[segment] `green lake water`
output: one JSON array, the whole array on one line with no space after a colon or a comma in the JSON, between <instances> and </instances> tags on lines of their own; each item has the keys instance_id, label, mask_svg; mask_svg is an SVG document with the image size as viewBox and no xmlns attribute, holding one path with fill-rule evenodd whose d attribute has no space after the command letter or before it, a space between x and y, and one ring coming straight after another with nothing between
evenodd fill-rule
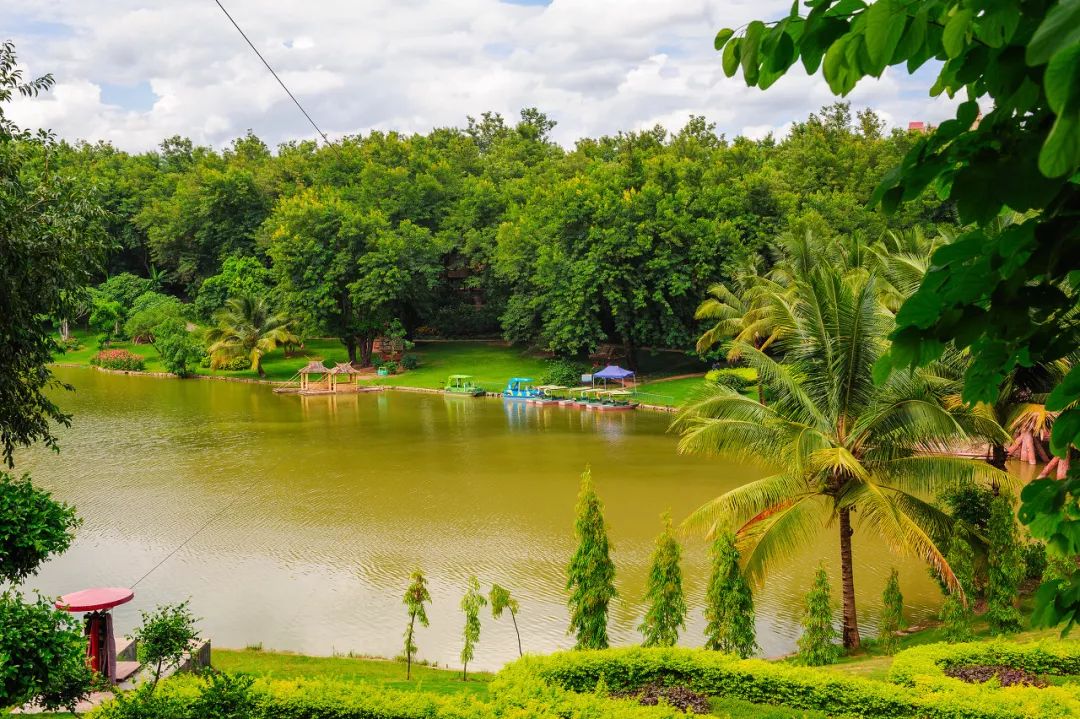
<instances>
[{"instance_id":1,"label":"green lake water","mask_svg":"<svg viewBox=\"0 0 1080 719\"><path fill-rule=\"evenodd\" d=\"M61 431L61 453L38 448L18 454L16 468L77 507L84 521L72 550L46 565L30 585L52 595L93 586L129 586L172 552L176 552L136 586L136 599L115 612L119 632L136 624L139 610L189 598L205 635L221 648L251 645L316 654L399 655L406 616L401 600L411 569L422 566L431 583L430 625L416 637L422 658L456 666L463 620L458 605L469 574L477 574L486 592L492 581L508 587L521 603L519 622L525 651L548 652L567 647L564 568L574 548L572 525L579 475L588 464L605 505L620 595L613 607L609 630L613 645L637 644L648 561L662 512L670 509L676 521L721 492L761 476L764 470L706 458L679 456L667 427L671 415L647 412L597 413L483 399L400 392L308 397L274 394L266 386L111 375L84 369L59 368L56 373L78 389L57 396L75 424ZM833 527L756 589L758 639L764 656L793 649L804 595L820 561L829 568L838 594L838 546ZM898 567L909 620L916 622L936 612L941 596L920 562L892 555L878 538L859 532L855 537L856 582L864 631L872 633L884 584L892 566ZM701 645L707 558L703 539L687 537L683 564L690 615L682 644ZM517 655L512 625L485 615L475 665L495 669Z\"/></svg>"}]
</instances>

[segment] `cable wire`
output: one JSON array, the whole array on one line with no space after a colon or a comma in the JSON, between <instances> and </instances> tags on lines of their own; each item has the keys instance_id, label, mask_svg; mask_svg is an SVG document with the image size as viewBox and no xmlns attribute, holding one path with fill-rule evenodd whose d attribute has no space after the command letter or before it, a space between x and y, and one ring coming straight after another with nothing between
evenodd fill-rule
<instances>
[{"instance_id":1,"label":"cable wire","mask_svg":"<svg viewBox=\"0 0 1080 719\"><path fill-rule=\"evenodd\" d=\"M131 590L155 571L204 530L219 517L250 491L256 485L252 483L237 495L229 502L215 513L208 519L192 534L180 544L171 551L130 586Z\"/></svg>"},{"instance_id":2,"label":"cable wire","mask_svg":"<svg viewBox=\"0 0 1080 719\"><path fill-rule=\"evenodd\" d=\"M326 134L315 122L311 116L302 105L281 79L273 68L263 56L219 0L214 0L217 5L251 48L316 131L322 138L327 145L333 146Z\"/></svg>"}]
</instances>

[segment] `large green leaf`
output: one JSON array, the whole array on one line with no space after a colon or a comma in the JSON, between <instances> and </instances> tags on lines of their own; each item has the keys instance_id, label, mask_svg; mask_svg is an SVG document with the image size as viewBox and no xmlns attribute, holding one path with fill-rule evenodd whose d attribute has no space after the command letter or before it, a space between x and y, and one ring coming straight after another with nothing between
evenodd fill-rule
<instances>
[{"instance_id":1,"label":"large green leaf","mask_svg":"<svg viewBox=\"0 0 1080 719\"><path fill-rule=\"evenodd\" d=\"M942 44L949 59L959 57L962 53L966 42L966 38L973 16L973 10L960 10L953 15L946 24L942 37Z\"/></svg>"},{"instance_id":2,"label":"large green leaf","mask_svg":"<svg viewBox=\"0 0 1080 719\"><path fill-rule=\"evenodd\" d=\"M717 51L721 50L733 36L734 32L731 28L724 28L718 32L714 40L714 46Z\"/></svg>"},{"instance_id":3,"label":"large green leaf","mask_svg":"<svg viewBox=\"0 0 1080 719\"><path fill-rule=\"evenodd\" d=\"M1080 164L1080 109L1075 109L1067 113L1058 116L1039 154L1039 169L1046 177L1062 177L1073 173Z\"/></svg>"},{"instance_id":4,"label":"large green leaf","mask_svg":"<svg viewBox=\"0 0 1080 719\"><path fill-rule=\"evenodd\" d=\"M1047 99L1052 110L1059 115L1075 108L1080 102L1080 41L1059 51L1051 58L1044 75L1044 86Z\"/></svg>"},{"instance_id":5,"label":"large green leaf","mask_svg":"<svg viewBox=\"0 0 1080 719\"><path fill-rule=\"evenodd\" d=\"M905 26L903 11L897 12L898 4L893 0L880 0L870 6L864 15L866 25L865 38L866 48L873 66L869 74L878 75L893 58L893 54L904 32Z\"/></svg>"},{"instance_id":6,"label":"large green leaf","mask_svg":"<svg viewBox=\"0 0 1080 719\"><path fill-rule=\"evenodd\" d=\"M1028 65L1035 66L1046 63L1060 50L1080 41L1080 0L1061 0L1046 16L1035 32L1026 50L1026 60Z\"/></svg>"}]
</instances>

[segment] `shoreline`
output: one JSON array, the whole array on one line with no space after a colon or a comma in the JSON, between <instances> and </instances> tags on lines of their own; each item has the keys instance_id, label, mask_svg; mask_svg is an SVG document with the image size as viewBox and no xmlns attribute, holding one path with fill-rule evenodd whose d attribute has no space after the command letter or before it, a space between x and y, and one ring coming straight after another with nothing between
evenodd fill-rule
<instances>
[{"instance_id":1,"label":"shoreline","mask_svg":"<svg viewBox=\"0 0 1080 719\"><path fill-rule=\"evenodd\" d=\"M108 374L137 376L161 379L188 380L188 379L229 382L280 387L289 385L289 381L270 380L199 374L194 374L187 378L181 378L172 373L131 370L121 370L104 368L93 365L77 363L53 362L50 366L89 369ZM415 393L444 394L441 389L397 385L375 384L368 386L373 390L396 390ZM677 407L671 406L640 403L636 409L654 412L673 413L677 411ZM481 397L486 398L502 398L501 393L485 392ZM358 392L329 393L319 396L358 394Z\"/></svg>"}]
</instances>

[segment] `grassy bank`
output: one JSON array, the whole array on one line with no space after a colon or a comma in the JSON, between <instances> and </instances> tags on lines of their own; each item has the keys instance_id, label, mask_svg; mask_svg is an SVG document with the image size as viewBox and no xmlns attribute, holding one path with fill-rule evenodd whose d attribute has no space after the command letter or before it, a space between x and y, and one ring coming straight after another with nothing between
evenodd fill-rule
<instances>
[{"instance_id":1,"label":"grassy bank","mask_svg":"<svg viewBox=\"0 0 1080 719\"><path fill-rule=\"evenodd\" d=\"M410 353L417 356L420 365L415 369L388 376L363 380L366 384L442 389L449 374L470 374L486 391L501 391L509 377L524 376L539 380L547 371L549 358L544 354L496 341L419 341ZM701 376L663 381L667 378L700 370L700 364L679 351L642 352L641 366L644 382L641 386L642 401L653 404L676 405L704 384ZM265 356L263 362L267 380L281 382L294 379L298 370L314 359L331 365L347 361L346 348L336 339L316 338L307 340L303 349L287 356L281 348ZM54 360L59 363L88 366L98 351L95 337L89 333L75 332L82 345L78 350L56 355ZM146 372L166 372L159 355L152 345L114 342L111 348L127 350L144 357ZM227 371L198 367L194 369L198 375L252 379L258 379L258 374L249 370Z\"/></svg>"},{"instance_id":2,"label":"grassy bank","mask_svg":"<svg viewBox=\"0 0 1080 719\"><path fill-rule=\"evenodd\" d=\"M315 657L283 652L221 649L213 648L211 664L218 670L274 679L321 679L352 683L366 683L403 691L422 691L437 694L470 693L481 697L486 696L492 674L483 672L470 672L468 681L462 681L461 672L413 664L411 681L405 679L406 666L403 662L380 659L345 657Z\"/></svg>"}]
</instances>

